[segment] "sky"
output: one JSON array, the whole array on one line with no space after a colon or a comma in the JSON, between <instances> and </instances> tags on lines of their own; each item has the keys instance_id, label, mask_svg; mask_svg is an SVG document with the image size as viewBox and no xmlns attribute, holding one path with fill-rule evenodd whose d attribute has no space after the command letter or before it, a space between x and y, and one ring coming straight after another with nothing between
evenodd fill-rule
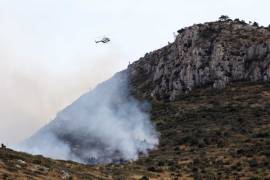
<instances>
[{"instance_id":1,"label":"sky","mask_svg":"<svg viewBox=\"0 0 270 180\"><path fill-rule=\"evenodd\" d=\"M82 94L92 89L99 83L109 78L115 73L127 67L128 63L137 60L146 53L164 46L174 38L173 33L182 28L197 23L217 20L219 16L223 14L228 15L232 18L239 18L247 21L256 21L262 25L268 26L270 19L269 9L270 5L270 0L219 0L206 0L202 1L196 0L114 0L6 0L0 0L0 80L1 84L0 93L0 141L9 144L17 143L30 136L40 128L52 120L59 111L71 103ZM94 40L107 35L112 41L107 44L95 44Z\"/></svg>"}]
</instances>

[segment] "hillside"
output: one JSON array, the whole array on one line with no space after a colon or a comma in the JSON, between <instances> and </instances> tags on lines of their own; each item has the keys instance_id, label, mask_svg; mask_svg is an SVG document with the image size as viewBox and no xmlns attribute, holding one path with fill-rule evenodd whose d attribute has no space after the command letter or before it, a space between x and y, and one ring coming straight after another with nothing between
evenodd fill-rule
<instances>
[{"instance_id":1,"label":"hillside","mask_svg":"<svg viewBox=\"0 0 270 180\"><path fill-rule=\"evenodd\" d=\"M133 89L140 93L142 97L146 98L150 97L157 100L166 101L175 101L179 95L187 93L194 88L205 87L223 88L231 82L242 81L268 81L270 77L270 28L259 27L237 20L227 20L223 21L211 22L203 24L197 24L180 30L174 42L158 50L146 54L145 56L129 66L128 71L130 72L132 81L135 85Z\"/></svg>"},{"instance_id":2,"label":"hillside","mask_svg":"<svg viewBox=\"0 0 270 180\"><path fill-rule=\"evenodd\" d=\"M267 28L253 26L240 21L227 20L195 25L190 27L179 30L179 34L174 42L158 50L152 52L129 66L126 71L130 76L129 87L133 95L141 100L148 100L152 107L149 111L151 120L156 124L156 128L160 135L158 147L150 152L148 156L141 154L137 161L131 161L112 163L105 165L85 165L69 161L54 160L40 156L34 156L24 153L17 152L9 149L0 149L0 179L24 178L43 179L168 179L265 179L270 178L270 85L268 81L270 77L270 32Z\"/></svg>"},{"instance_id":3,"label":"hillside","mask_svg":"<svg viewBox=\"0 0 270 180\"><path fill-rule=\"evenodd\" d=\"M270 177L270 133L269 129L270 125L270 84L266 83L236 83L222 90L214 90L211 88L205 88L194 90L188 95L183 96L178 101L163 103L153 103L152 114L152 119L156 122L158 131L161 133L160 141L160 145L157 150L151 152L148 157L141 157L138 161L122 164L98 165L94 166L78 164L73 162L57 161L39 156L34 156L3 149L0 150L0 173L1 179L14 179L15 177L50 178L72 177L74 179L88 178L101 179L127 179L138 179L144 176L155 179L170 179L182 177L191 178L207 178L211 179L218 178L230 178L243 177L257 179L260 177ZM26 163L19 162L21 159Z\"/></svg>"}]
</instances>

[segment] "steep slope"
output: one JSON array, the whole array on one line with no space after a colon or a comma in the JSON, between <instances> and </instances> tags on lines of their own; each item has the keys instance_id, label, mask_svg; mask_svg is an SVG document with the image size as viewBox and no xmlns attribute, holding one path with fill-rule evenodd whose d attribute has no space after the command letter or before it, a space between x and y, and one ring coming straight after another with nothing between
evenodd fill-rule
<instances>
[{"instance_id":1,"label":"steep slope","mask_svg":"<svg viewBox=\"0 0 270 180\"><path fill-rule=\"evenodd\" d=\"M149 157L139 153L140 157L137 161L128 161L118 164L96 165L84 165L67 161L57 161L38 156L34 156L5 149L0 150L0 178L14 179L16 177L46 178L101 179L218 179L255 179L270 178L270 103L270 86L269 82L270 72L270 32L267 28L252 26L240 21L227 20L196 25L180 30L175 42L158 50L152 52L129 66L125 72L129 79L129 89L134 96L141 100L147 99L152 106L150 111L151 119L156 125L157 130L160 134L159 145L155 150L149 152ZM25 165L20 165L22 159Z\"/></svg>"},{"instance_id":2,"label":"steep slope","mask_svg":"<svg viewBox=\"0 0 270 180\"><path fill-rule=\"evenodd\" d=\"M143 177L147 177L151 179L235 179L239 178L248 179L257 179L270 178L270 89L270 83L234 83L222 90L214 90L211 88L201 88L193 91L188 95L183 95L178 101L163 103L157 102L153 102L152 111L152 120L156 122L158 131L161 133L159 149L153 151L147 156L141 156L138 161L128 162L121 164L97 165L84 165L72 162L64 161L58 161L37 156L33 156L8 150L0 149L0 179L12 179L20 177L36 178L61 179L69 178L76 179L139 179Z\"/></svg>"},{"instance_id":3,"label":"steep slope","mask_svg":"<svg viewBox=\"0 0 270 180\"><path fill-rule=\"evenodd\" d=\"M140 91L144 97L152 97L158 100L176 100L178 95L188 92L197 87L211 86L217 88L224 88L228 83L238 81L266 81L270 79L270 28L261 28L247 24L241 21L234 21L228 20L195 25L179 30L179 34L174 42L158 50L147 54L138 61L129 66L130 73L136 85L136 89Z\"/></svg>"},{"instance_id":4,"label":"steep slope","mask_svg":"<svg viewBox=\"0 0 270 180\"><path fill-rule=\"evenodd\" d=\"M33 154L41 154L45 156L57 159L68 160L89 164L119 162L130 160L136 160L140 153L146 154L150 150L154 149L158 144L158 135L153 126L149 118L147 111L149 105L140 102L133 98L129 92L128 79L126 71L122 71L113 76L112 78L100 84L93 90L86 93L66 108L58 113L54 120L41 129L31 137L16 147L16 149Z\"/></svg>"}]
</instances>

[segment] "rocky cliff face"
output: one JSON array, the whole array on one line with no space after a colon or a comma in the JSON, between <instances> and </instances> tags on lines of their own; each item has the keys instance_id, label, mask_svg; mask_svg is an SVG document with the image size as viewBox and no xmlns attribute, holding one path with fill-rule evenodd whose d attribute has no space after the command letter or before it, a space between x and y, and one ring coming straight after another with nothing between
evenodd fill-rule
<instances>
[{"instance_id":1,"label":"rocky cliff face","mask_svg":"<svg viewBox=\"0 0 270 180\"><path fill-rule=\"evenodd\" d=\"M270 80L270 31L268 28L254 26L238 21L227 20L202 24L198 24L178 31L179 33L174 42L156 51L146 54L145 56L129 66L128 70L131 75L132 81L143 97L152 97L159 100L168 100L173 101L180 95L188 92L196 87L209 86L216 88L223 88L231 82L238 81L266 81Z\"/></svg>"}]
</instances>

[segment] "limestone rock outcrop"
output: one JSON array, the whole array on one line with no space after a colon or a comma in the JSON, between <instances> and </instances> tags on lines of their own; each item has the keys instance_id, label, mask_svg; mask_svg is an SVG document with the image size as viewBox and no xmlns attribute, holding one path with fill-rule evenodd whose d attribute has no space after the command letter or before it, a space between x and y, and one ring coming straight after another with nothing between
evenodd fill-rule
<instances>
[{"instance_id":1,"label":"limestone rock outcrop","mask_svg":"<svg viewBox=\"0 0 270 180\"><path fill-rule=\"evenodd\" d=\"M128 71L131 77L132 84L136 86L136 90L139 90L143 97L150 97L160 100L173 101L180 95L188 92L197 87L210 86L214 88L223 88L231 82L238 81L266 81L270 80L270 32L269 28L253 26L240 21L227 20L194 25L180 30L174 42L158 50L148 53L142 58L128 66Z\"/></svg>"}]
</instances>

